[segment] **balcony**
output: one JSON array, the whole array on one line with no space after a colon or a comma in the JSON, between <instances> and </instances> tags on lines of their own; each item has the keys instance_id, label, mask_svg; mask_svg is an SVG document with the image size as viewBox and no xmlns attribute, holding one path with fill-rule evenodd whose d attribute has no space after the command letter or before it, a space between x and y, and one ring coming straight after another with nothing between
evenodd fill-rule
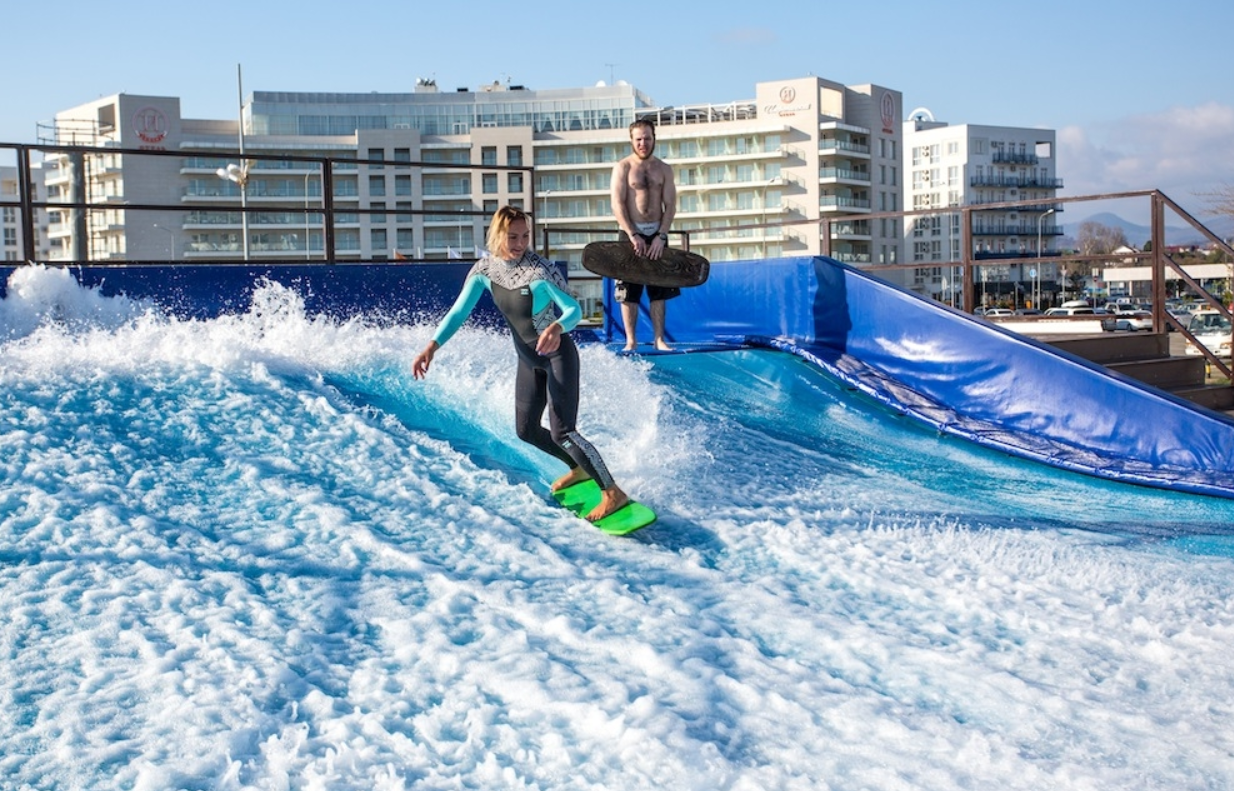
<instances>
[{"instance_id":1,"label":"balcony","mask_svg":"<svg viewBox=\"0 0 1234 791\"><path fill-rule=\"evenodd\" d=\"M1024 188L1055 189L1063 189L1063 180L1059 178L1045 178L1033 175L1027 176L1010 176L985 175L970 177L970 186L975 187Z\"/></svg>"},{"instance_id":2,"label":"balcony","mask_svg":"<svg viewBox=\"0 0 1234 791\"><path fill-rule=\"evenodd\" d=\"M1038 225L1034 223L1009 223L999 224L974 222L971 233L975 236L1016 236L1035 237L1038 233ZM1044 236L1060 236L1064 234L1062 227L1056 224L1041 226L1040 233Z\"/></svg>"},{"instance_id":3,"label":"balcony","mask_svg":"<svg viewBox=\"0 0 1234 791\"><path fill-rule=\"evenodd\" d=\"M1033 153L1017 153L999 148L995 148L992 154L992 162L1002 164L1032 165L1034 166L1039 163L1039 157Z\"/></svg>"},{"instance_id":4,"label":"balcony","mask_svg":"<svg viewBox=\"0 0 1234 791\"><path fill-rule=\"evenodd\" d=\"M827 212L845 212L860 211L869 212L872 203L867 199L839 196L822 196L819 203L820 211Z\"/></svg>"},{"instance_id":5,"label":"balcony","mask_svg":"<svg viewBox=\"0 0 1234 791\"><path fill-rule=\"evenodd\" d=\"M870 149L869 145L855 143L845 140L825 138L820 140L819 145L819 150L820 154L832 154L836 152L845 152L865 155L869 155Z\"/></svg>"},{"instance_id":6,"label":"balcony","mask_svg":"<svg viewBox=\"0 0 1234 791\"><path fill-rule=\"evenodd\" d=\"M819 172L820 183L833 183L845 181L866 184L871 184L871 177L869 172L842 168L821 168Z\"/></svg>"}]
</instances>

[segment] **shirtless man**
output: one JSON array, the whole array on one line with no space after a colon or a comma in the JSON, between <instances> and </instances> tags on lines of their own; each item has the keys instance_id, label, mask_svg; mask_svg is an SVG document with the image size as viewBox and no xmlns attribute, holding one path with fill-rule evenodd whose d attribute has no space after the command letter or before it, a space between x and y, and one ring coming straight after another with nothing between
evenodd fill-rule
<instances>
[{"instance_id":1,"label":"shirtless man","mask_svg":"<svg viewBox=\"0 0 1234 791\"><path fill-rule=\"evenodd\" d=\"M611 181L611 203L623 240L630 240L637 255L655 260L661 257L667 244L669 228L675 215L676 193L672 168L654 155L655 141L655 127L651 121L643 119L630 124L629 131L633 152L614 166ZM619 282L615 283L615 298L621 303L627 351L635 351L639 304L644 288L643 284ZM656 350L671 350L665 339L666 301L679 295L681 289L646 285Z\"/></svg>"}]
</instances>

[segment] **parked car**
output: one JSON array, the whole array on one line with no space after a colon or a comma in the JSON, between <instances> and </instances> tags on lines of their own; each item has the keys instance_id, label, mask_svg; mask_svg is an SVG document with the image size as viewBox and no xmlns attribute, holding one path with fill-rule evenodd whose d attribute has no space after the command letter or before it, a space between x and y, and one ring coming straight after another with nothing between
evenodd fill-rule
<instances>
[{"instance_id":1,"label":"parked car","mask_svg":"<svg viewBox=\"0 0 1234 791\"><path fill-rule=\"evenodd\" d=\"M1093 315L1097 312L1092 308L1086 304L1081 307L1059 307L1047 309L1044 315L1049 316L1066 316L1089 315Z\"/></svg>"},{"instance_id":2,"label":"parked car","mask_svg":"<svg viewBox=\"0 0 1234 791\"><path fill-rule=\"evenodd\" d=\"M987 318L992 317L1005 317L1014 315L1012 310L1005 308L986 308L982 315Z\"/></svg>"},{"instance_id":3,"label":"parked car","mask_svg":"<svg viewBox=\"0 0 1234 791\"><path fill-rule=\"evenodd\" d=\"M1234 326L1220 311L1205 309L1194 314L1188 328L1198 342L1218 357L1227 358L1231 357L1231 337ZM1202 355L1201 349L1189 341L1183 352L1189 355Z\"/></svg>"},{"instance_id":4,"label":"parked car","mask_svg":"<svg viewBox=\"0 0 1234 791\"><path fill-rule=\"evenodd\" d=\"M1139 310L1134 312L1128 311L1117 312L1114 316L1114 329L1125 331L1151 330L1153 326L1153 318L1151 312Z\"/></svg>"}]
</instances>

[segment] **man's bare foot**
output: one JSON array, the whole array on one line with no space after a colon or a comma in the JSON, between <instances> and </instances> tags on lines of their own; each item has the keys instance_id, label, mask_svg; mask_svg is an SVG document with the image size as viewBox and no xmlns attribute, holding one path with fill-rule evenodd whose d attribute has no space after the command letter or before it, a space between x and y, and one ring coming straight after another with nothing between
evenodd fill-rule
<instances>
[{"instance_id":1,"label":"man's bare foot","mask_svg":"<svg viewBox=\"0 0 1234 791\"><path fill-rule=\"evenodd\" d=\"M601 492L601 502L585 517L588 521L595 522L612 514L629 503L629 498L620 488L615 485Z\"/></svg>"},{"instance_id":2,"label":"man's bare foot","mask_svg":"<svg viewBox=\"0 0 1234 791\"><path fill-rule=\"evenodd\" d=\"M666 342L662 339L658 339L655 343L655 348L660 351L674 351L673 347Z\"/></svg>"},{"instance_id":3,"label":"man's bare foot","mask_svg":"<svg viewBox=\"0 0 1234 791\"><path fill-rule=\"evenodd\" d=\"M623 351L631 352L636 351L637 347L637 343L633 343L627 342L624 347Z\"/></svg>"},{"instance_id":4,"label":"man's bare foot","mask_svg":"<svg viewBox=\"0 0 1234 791\"><path fill-rule=\"evenodd\" d=\"M569 471L555 480L551 486L551 491L555 492L581 482L588 479L588 475L580 466Z\"/></svg>"}]
</instances>

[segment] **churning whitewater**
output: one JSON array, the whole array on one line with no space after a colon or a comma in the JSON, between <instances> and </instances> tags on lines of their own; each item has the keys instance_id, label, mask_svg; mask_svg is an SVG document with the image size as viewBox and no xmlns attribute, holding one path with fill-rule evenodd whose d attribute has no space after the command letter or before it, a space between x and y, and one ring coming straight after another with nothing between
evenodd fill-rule
<instances>
[{"instance_id":1,"label":"churning whitewater","mask_svg":"<svg viewBox=\"0 0 1234 791\"><path fill-rule=\"evenodd\" d=\"M1234 502L1100 482L1001 456L899 421L786 354L750 350L637 359L584 343L581 424L625 489L660 512L660 521L629 538L609 538L554 505L546 489L561 465L520 443L513 433L514 352L506 334L466 328L440 353L428 381L413 381L409 364L439 316L401 324L370 317L345 322L309 317L293 291L266 284L246 313L201 321L176 320L154 307L81 289L62 269L19 268L0 307L0 428L0 774L13 789L812 789L1208 789L1234 786L1234 541Z\"/></svg>"}]
</instances>

